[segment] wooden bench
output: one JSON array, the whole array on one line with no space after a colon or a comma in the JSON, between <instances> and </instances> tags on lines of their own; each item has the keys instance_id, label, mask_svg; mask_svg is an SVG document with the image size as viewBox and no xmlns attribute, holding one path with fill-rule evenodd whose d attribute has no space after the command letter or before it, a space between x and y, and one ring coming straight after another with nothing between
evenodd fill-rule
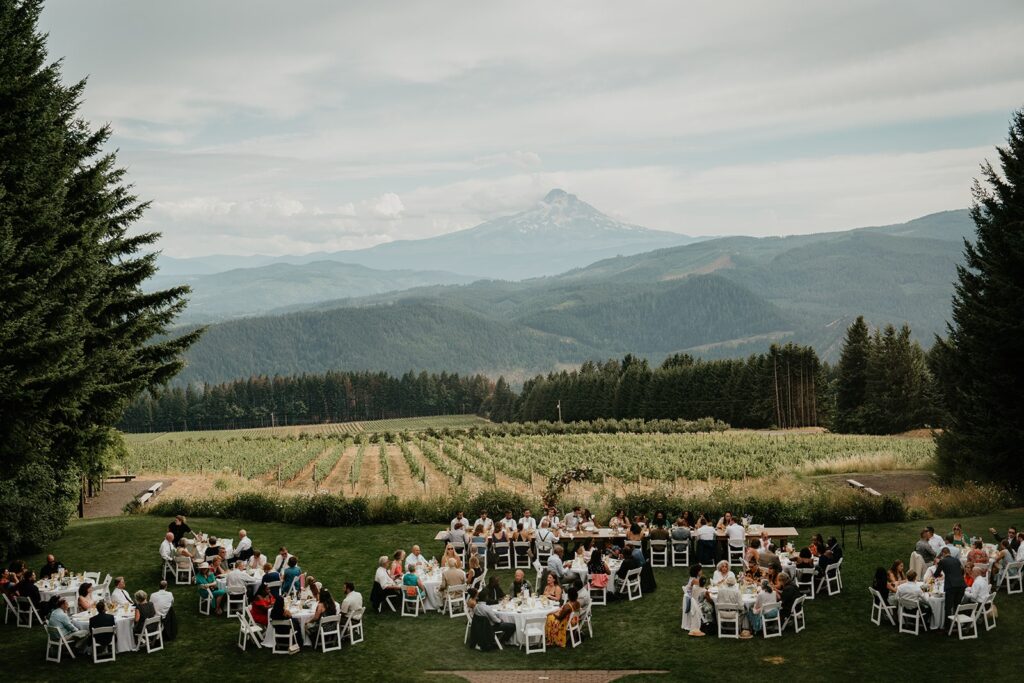
<instances>
[{"instance_id":1,"label":"wooden bench","mask_svg":"<svg viewBox=\"0 0 1024 683\"><path fill-rule=\"evenodd\" d=\"M147 492L154 495L158 493L162 487L162 482L157 482L147 489Z\"/></svg>"},{"instance_id":2,"label":"wooden bench","mask_svg":"<svg viewBox=\"0 0 1024 683\"><path fill-rule=\"evenodd\" d=\"M114 475L108 475L105 479L106 482L119 482L126 483L131 481L135 479L137 475L131 474L118 474Z\"/></svg>"},{"instance_id":3,"label":"wooden bench","mask_svg":"<svg viewBox=\"0 0 1024 683\"><path fill-rule=\"evenodd\" d=\"M852 487L864 490L865 486L859 482L853 479L847 479L846 482Z\"/></svg>"},{"instance_id":4,"label":"wooden bench","mask_svg":"<svg viewBox=\"0 0 1024 683\"><path fill-rule=\"evenodd\" d=\"M866 492L873 496L876 496L881 497L882 494L878 492L878 491L874 489L869 487L865 487L864 490Z\"/></svg>"},{"instance_id":5,"label":"wooden bench","mask_svg":"<svg viewBox=\"0 0 1024 683\"><path fill-rule=\"evenodd\" d=\"M138 499L139 504L144 505L153 497L153 493L147 491L141 495Z\"/></svg>"}]
</instances>

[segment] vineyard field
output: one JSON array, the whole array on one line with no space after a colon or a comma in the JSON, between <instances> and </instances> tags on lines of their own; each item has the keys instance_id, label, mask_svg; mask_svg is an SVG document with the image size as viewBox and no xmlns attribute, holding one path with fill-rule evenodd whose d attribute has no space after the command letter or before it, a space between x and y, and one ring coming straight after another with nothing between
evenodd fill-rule
<instances>
[{"instance_id":1,"label":"vineyard field","mask_svg":"<svg viewBox=\"0 0 1024 683\"><path fill-rule=\"evenodd\" d=\"M594 475L576 491L590 497L651 488L679 490L698 482L766 481L774 478L855 472L928 469L935 449L931 439L820 434L730 431L692 434L588 434L525 436L453 436L443 438L415 432L396 433L394 444L368 434L318 433L303 437L279 435L210 439L199 433L179 433L145 441L130 439L127 459L117 466L137 474L201 478L217 475L223 483L219 490L273 486L292 493L326 491L348 495L419 497L445 495L457 490L474 491L494 487L526 493L541 492L548 478L570 468L590 467Z\"/></svg>"},{"instance_id":2,"label":"vineyard field","mask_svg":"<svg viewBox=\"0 0 1024 683\"><path fill-rule=\"evenodd\" d=\"M438 429L448 428L462 429L489 424L488 420L476 415L469 414L387 419L366 421L270 427L244 429L147 433L124 433L126 441L130 444L191 440L234 440L242 438L265 438L299 436L304 434L315 435L338 435L342 436L369 433L408 431L419 431L431 428Z\"/></svg>"}]
</instances>

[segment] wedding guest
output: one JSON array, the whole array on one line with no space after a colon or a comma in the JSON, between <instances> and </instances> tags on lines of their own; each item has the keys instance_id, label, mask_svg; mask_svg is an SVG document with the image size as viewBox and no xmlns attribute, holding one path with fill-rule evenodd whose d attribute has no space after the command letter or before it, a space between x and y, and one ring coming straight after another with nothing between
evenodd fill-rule
<instances>
[{"instance_id":1,"label":"wedding guest","mask_svg":"<svg viewBox=\"0 0 1024 683\"><path fill-rule=\"evenodd\" d=\"M155 609L157 615L163 619L168 613L173 606L174 600L174 594L168 590L168 585L167 581L163 580L159 584L159 590L149 595L149 600Z\"/></svg>"},{"instance_id":2,"label":"wedding guest","mask_svg":"<svg viewBox=\"0 0 1024 683\"><path fill-rule=\"evenodd\" d=\"M316 607L313 615L306 623L306 632L310 640L315 643L317 634L320 627L322 618L326 616L333 616L338 613L338 608L329 590L325 588L320 591Z\"/></svg>"},{"instance_id":3,"label":"wedding guest","mask_svg":"<svg viewBox=\"0 0 1024 683\"><path fill-rule=\"evenodd\" d=\"M363 598L361 594L356 591L352 582L344 582L344 597L340 607L340 613L347 618L351 616L357 611L363 607Z\"/></svg>"},{"instance_id":4,"label":"wedding guest","mask_svg":"<svg viewBox=\"0 0 1024 683\"><path fill-rule=\"evenodd\" d=\"M68 601L62 597L58 600L56 607L50 613L47 619L47 625L60 631L70 642L75 651L81 654L85 652L88 646L89 630L81 629L73 623L67 613L69 608Z\"/></svg>"},{"instance_id":5,"label":"wedding guest","mask_svg":"<svg viewBox=\"0 0 1024 683\"><path fill-rule=\"evenodd\" d=\"M159 552L161 558L166 562L173 563L176 553L174 537L173 533L167 532L163 540L160 545Z\"/></svg>"},{"instance_id":6,"label":"wedding guest","mask_svg":"<svg viewBox=\"0 0 1024 683\"><path fill-rule=\"evenodd\" d=\"M530 582L526 579L524 571L520 569L515 571L514 578L510 588L509 595L512 597L520 597L524 589L528 595L534 593L530 584Z\"/></svg>"},{"instance_id":7,"label":"wedding guest","mask_svg":"<svg viewBox=\"0 0 1024 683\"><path fill-rule=\"evenodd\" d=\"M46 557L46 562L41 569L38 575L39 579L48 579L59 574L61 570L65 569L64 565L57 560L54 555L50 554Z\"/></svg>"},{"instance_id":8,"label":"wedding guest","mask_svg":"<svg viewBox=\"0 0 1024 683\"><path fill-rule=\"evenodd\" d=\"M427 565L427 560L421 553L420 545L414 545L411 552L405 560L405 568Z\"/></svg>"},{"instance_id":9,"label":"wedding guest","mask_svg":"<svg viewBox=\"0 0 1024 683\"><path fill-rule=\"evenodd\" d=\"M202 562L198 567L195 579L198 590L201 597L205 597L208 591L211 596L215 606L216 614L220 615L223 611L223 604L226 594L226 590L217 588L217 580L208 563Z\"/></svg>"},{"instance_id":10,"label":"wedding guest","mask_svg":"<svg viewBox=\"0 0 1024 683\"><path fill-rule=\"evenodd\" d=\"M253 556L252 542L245 529L240 529L238 533L239 541L235 547L230 559L247 561Z\"/></svg>"},{"instance_id":11,"label":"wedding guest","mask_svg":"<svg viewBox=\"0 0 1024 683\"><path fill-rule=\"evenodd\" d=\"M77 603L77 608L79 612L87 612L95 607L95 601L93 598L93 584L86 582L79 585Z\"/></svg>"},{"instance_id":12,"label":"wedding guest","mask_svg":"<svg viewBox=\"0 0 1024 683\"><path fill-rule=\"evenodd\" d=\"M523 510L523 516L519 519L519 523L525 531L532 533L537 530L537 521L532 517L531 510L528 508Z\"/></svg>"},{"instance_id":13,"label":"wedding guest","mask_svg":"<svg viewBox=\"0 0 1024 683\"><path fill-rule=\"evenodd\" d=\"M112 645L115 633L94 634L96 629L114 627L116 622L115 617L107 612L107 608L105 602L101 601L96 604L95 608L97 613L89 619L89 633L91 638L95 640L96 646L102 649L106 649Z\"/></svg>"},{"instance_id":14,"label":"wedding guest","mask_svg":"<svg viewBox=\"0 0 1024 683\"><path fill-rule=\"evenodd\" d=\"M548 615L546 623L545 633L548 645L565 648L567 641L567 634L570 623L575 624L581 609L576 588L570 588L567 595L568 599L556 612Z\"/></svg>"},{"instance_id":15,"label":"wedding guest","mask_svg":"<svg viewBox=\"0 0 1024 683\"><path fill-rule=\"evenodd\" d=\"M261 584L257 590L250 608L250 613L254 622L263 627L266 628L269 622L269 611L273 604L275 599L271 594L266 584Z\"/></svg>"},{"instance_id":16,"label":"wedding guest","mask_svg":"<svg viewBox=\"0 0 1024 683\"><path fill-rule=\"evenodd\" d=\"M288 559L288 566L285 570L282 576L282 583L281 590L282 594L286 594L291 590L293 585L297 586L302 574L302 569L298 564L297 557L293 556Z\"/></svg>"},{"instance_id":17,"label":"wedding guest","mask_svg":"<svg viewBox=\"0 0 1024 683\"><path fill-rule=\"evenodd\" d=\"M132 599L126 589L125 579L119 576L114 579L114 588L111 592L110 596L110 600L113 604L118 606L126 604L132 604Z\"/></svg>"},{"instance_id":18,"label":"wedding guest","mask_svg":"<svg viewBox=\"0 0 1024 683\"><path fill-rule=\"evenodd\" d=\"M288 560L292 557L287 548L282 546L276 556L271 570L280 574L284 572L288 565Z\"/></svg>"},{"instance_id":19,"label":"wedding guest","mask_svg":"<svg viewBox=\"0 0 1024 683\"><path fill-rule=\"evenodd\" d=\"M154 605L148 601L148 596L146 592L142 590L137 590L134 595L134 601L136 606L134 618L134 625L133 630L137 636L142 633L145 628L145 621L156 616L156 610Z\"/></svg>"},{"instance_id":20,"label":"wedding guest","mask_svg":"<svg viewBox=\"0 0 1024 683\"><path fill-rule=\"evenodd\" d=\"M945 596L945 606L947 617L951 614L961 602L966 589L963 572L963 568L958 559L952 557L947 547L943 548L939 554L939 559L935 566L934 576L938 578L940 576L944 577L943 583Z\"/></svg>"},{"instance_id":21,"label":"wedding guest","mask_svg":"<svg viewBox=\"0 0 1024 683\"><path fill-rule=\"evenodd\" d=\"M192 532L183 515L177 515L173 521L168 526L168 530L173 536L172 543L176 545L183 539L185 535Z\"/></svg>"}]
</instances>

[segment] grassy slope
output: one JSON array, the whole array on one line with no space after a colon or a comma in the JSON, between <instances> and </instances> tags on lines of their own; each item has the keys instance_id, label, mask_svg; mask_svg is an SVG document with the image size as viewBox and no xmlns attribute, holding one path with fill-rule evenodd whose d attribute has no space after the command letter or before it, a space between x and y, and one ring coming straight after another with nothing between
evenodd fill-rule
<instances>
[{"instance_id":1,"label":"grassy slope","mask_svg":"<svg viewBox=\"0 0 1024 683\"><path fill-rule=\"evenodd\" d=\"M181 680L200 680L216 669L221 680L310 681L334 676L342 669L353 680L395 681L447 679L421 676L424 670L564 668L644 668L669 670L673 676L634 678L629 680L738 680L766 674L790 680L875 680L895 676L902 680L921 680L941 662L956 658L955 670L981 672L1003 680L1016 669L1006 655L1024 639L1024 595L998 596L999 626L976 641L956 642L936 633L915 638L872 626L868 619L870 604L866 588L875 567L908 556L921 523L872 525L864 530L864 551L855 550L849 533L843 595L809 603L806 632L766 642L760 639L744 642L688 639L679 628L682 569L656 569L659 591L633 603L618 603L595 609L595 638L574 651L555 651L529 657L511 648L502 653L471 652L461 645L465 622L431 614L417 619L370 615L366 623L366 643L327 655L305 651L296 657L274 657L266 651L243 653L236 648L237 622L198 615L195 589L175 586L180 636L161 653L124 655L113 665L96 666L81 660L55 665L44 662L45 635L41 629L19 630L8 624L0 641L0 657L9 681L57 679L81 681L137 680L160 669ZM353 580L367 599L377 556L421 542L428 556L438 548L431 540L437 528L423 525L343 529L326 529L193 518L192 527L215 533L228 533L244 525L260 549L272 552L283 542L300 557L301 564L339 594L343 580ZM166 520L146 517L77 521L51 549L70 567L125 573L129 589L154 589L159 577L157 546ZM1024 509L962 521L967 534L1022 521ZM948 529L953 520L934 520L935 528ZM42 555L27 558L33 567L42 565ZM781 663L766 663L763 658L778 656ZM824 527L821 532L838 534L838 529ZM803 540L815 530L803 529Z\"/></svg>"}]
</instances>

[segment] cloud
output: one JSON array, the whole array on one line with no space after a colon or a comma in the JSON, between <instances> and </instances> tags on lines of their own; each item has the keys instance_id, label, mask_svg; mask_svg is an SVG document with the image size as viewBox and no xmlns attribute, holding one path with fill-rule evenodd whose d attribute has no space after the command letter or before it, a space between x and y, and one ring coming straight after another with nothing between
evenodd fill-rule
<instances>
[{"instance_id":1,"label":"cloud","mask_svg":"<svg viewBox=\"0 0 1024 683\"><path fill-rule=\"evenodd\" d=\"M400 198L397 194L388 192L382 195L372 202L372 210L375 216L387 219L396 219L402 214L405 208Z\"/></svg>"}]
</instances>

